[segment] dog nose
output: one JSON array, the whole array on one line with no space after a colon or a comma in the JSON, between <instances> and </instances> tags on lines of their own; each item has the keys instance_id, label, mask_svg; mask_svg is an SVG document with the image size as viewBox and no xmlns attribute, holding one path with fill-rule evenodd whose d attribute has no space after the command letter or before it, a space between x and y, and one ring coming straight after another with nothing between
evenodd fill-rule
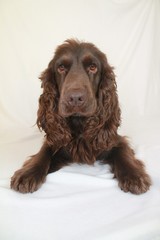
<instances>
[{"instance_id":1,"label":"dog nose","mask_svg":"<svg viewBox=\"0 0 160 240\"><path fill-rule=\"evenodd\" d=\"M86 98L86 94L84 92L80 92L76 91L74 92L73 92L68 95L68 100L67 98L69 105L70 105L74 107L83 105L83 102L84 104Z\"/></svg>"}]
</instances>

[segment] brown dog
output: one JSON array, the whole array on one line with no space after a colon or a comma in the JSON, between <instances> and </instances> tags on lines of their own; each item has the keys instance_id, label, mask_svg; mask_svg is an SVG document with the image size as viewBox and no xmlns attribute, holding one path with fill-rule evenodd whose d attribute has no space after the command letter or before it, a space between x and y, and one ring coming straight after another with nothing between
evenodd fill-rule
<instances>
[{"instance_id":1,"label":"brown dog","mask_svg":"<svg viewBox=\"0 0 160 240\"><path fill-rule=\"evenodd\" d=\"M43 145L39 152L27 161L20 170L16 171L11 180L11 188L22 193L33 192L37 190L45 180L47 174L59 170L60 168L73 162L80 163L94 164L95 160L100 160L111 165L111 169L118 181L120 188L126 192L129 191L136 194L140 194L146 192L149 188L151 184L150 178L145 172L143 163L136 159L133 151L124 137L118 135L117 130L120 124L120 111L116 89L115 75L112 68L108 63L105 54L92 44L83 42L76 41L71 39L58 47L53 58L49 64L47 69L43 72L40 78L42 81L43 92L40 97L37 123L38 127L45 131L46 137Z\"/></svg>"}]
</instances>

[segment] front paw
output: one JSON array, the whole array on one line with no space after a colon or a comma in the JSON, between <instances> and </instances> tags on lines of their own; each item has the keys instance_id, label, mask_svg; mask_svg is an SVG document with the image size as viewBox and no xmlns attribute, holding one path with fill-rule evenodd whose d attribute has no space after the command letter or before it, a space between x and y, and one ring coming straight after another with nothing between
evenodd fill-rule
<instances>
[{"instance_id":1,"label":"front paw","mask_svg":"<svg viewBox=\"0 0 160 240\"><path fill-rule=\"evenodd\" d=\"M150 177L146 174L144 174L140 176L136 175L138 176L135 175L131 176L124 176L119 179L119 187L125 192L130 192L134 194L140 194L144 193L148 191L151 185L151 181Z\"/></svg>"},{"instance_id":2,"label":"front paw","mask_svg":"<svg viewBox=\"0 0 160 240\"><path fill-rule=\"evenodd\" d=\"M22 193L31 193L39 189L39 188L44 181L45 181L46 175L42 170L37 167L35 167L31 169L26 169L24 166L23 168L15 172L11 179L11 188Z\"/></svg>"}]
</instances>

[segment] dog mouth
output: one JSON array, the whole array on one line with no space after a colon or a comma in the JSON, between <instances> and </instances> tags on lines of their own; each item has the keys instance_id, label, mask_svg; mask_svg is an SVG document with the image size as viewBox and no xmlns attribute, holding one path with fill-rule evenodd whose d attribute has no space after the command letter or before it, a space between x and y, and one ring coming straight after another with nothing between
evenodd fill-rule
<instances>
[{"instance_id":1,"label":"dog mouth","mask_svg":"<svg viewBox=\"0 0 160 240\"><path fill-rule=\"evenodd\" d=\"M63 103L59 105L59 110L58 108L59 114L63 117L71 117L69 116L78 117L89 117L93 115L96 111L97 103L95 102L91 102L93 103L85 105L82 107L71 107L64 103Z\"/></svg>"},{"instance_id":2,"label":"dog mouth","mask_svg":"<svg viewBox=\"0 0 160 240\"><path fill-rule=\"evenodd\" d=\"M70 115L74 117L79 117L83 116L83 114L79 112L76 112L72 114Z\"/></svg>"}]
</instances>

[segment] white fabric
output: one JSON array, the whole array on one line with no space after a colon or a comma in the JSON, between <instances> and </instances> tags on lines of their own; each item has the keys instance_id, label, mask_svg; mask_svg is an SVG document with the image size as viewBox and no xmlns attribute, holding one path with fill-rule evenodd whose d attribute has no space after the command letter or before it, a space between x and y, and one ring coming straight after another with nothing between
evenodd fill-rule
<instances>
[{"instance_id":1,"label":"white fabric","mask_svg":"<svg viewBox=\"0 0 160 240\"><path fill-rule=\"evenodd\" d=\"M1 54L0 61L0 149L0 240L61 240L65 239L92 240L159 240L160 234L160 90L160 0L154 0L100 0L76 1L72 0L60 1L42 0L38 1L16 0L2 0L0 4L0 50ZM147 193L137 196L129 193L125 193L118 188L117 182L110 173L108 165L102 166L97 163L93 166L73 164L47 176L46 183L36 192L32 194L20 194L9 189L10 178L16 169L20 168L27 156L34 154L39 150L43 140L43 135L34 127L38 103L38 98L41 92L40 83L37 79L40 74L45 68L53 55L55 47L69 37L74 37L95 43L100 49L106 53L109 61L114 66L117 77L118 93L122 111L122 126L119 130L121 134L129 136L137 156L145 162L148 173L152 176L152 188Z\"/></svg>"}]
</instances>

